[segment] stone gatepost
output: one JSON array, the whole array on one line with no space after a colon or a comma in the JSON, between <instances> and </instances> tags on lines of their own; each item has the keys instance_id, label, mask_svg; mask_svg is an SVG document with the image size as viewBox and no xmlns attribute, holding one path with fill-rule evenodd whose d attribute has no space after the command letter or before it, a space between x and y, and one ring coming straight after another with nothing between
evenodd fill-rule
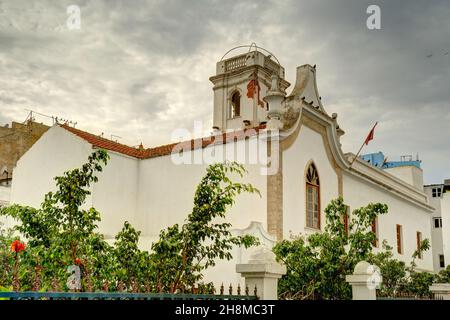
<instances>
[{"instance_id":1,"label":"stone gatepost","mask_svg":"<svg viewBox=\"0 0 450 320\"><path fill-rule=\"evenodd\" d=\"M450 283L436 283L429 287L429 289L434 295L434 299L441 300L450 300Z\"/></svg>"},{"instance_id":2,"label":"stone gatepost","mask_svg":"<svg viewBox=\"0 0 450 320\"><path fill-rule=\"evenodd\" d=\"M241 276L245 278L245 285L249 288L249 292L252 293L255 287L257 288L257 296L262 300L277 300L278 298L277 288L278 284L278 280L282 275L286 274L286 267L276 262L274 253L265 246L254 253L246 264L236 264L236 272L241 274Z\"/></svg>"},{"instance_id":3,"label":"stone gatepost","mask_svg":"<svg viewBox=\"0 0 450 320\"><path fill-rule=\"evenodd\" d=\"M347 275L346 280L352 287L352 294L353 300L376 300L376 290L382 282L382 277L378 267L374 265L372 265L365 261L360 261L355 267L352 275Z\"/></svg>"}]
</instances>

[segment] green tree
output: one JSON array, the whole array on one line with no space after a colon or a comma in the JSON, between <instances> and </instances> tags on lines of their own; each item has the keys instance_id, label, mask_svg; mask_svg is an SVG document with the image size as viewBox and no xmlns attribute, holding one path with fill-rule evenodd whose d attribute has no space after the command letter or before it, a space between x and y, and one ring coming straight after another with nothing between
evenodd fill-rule
<instances>
[{"instance_id":1,"label":"green tree","mask_svg":"<svg viewBox=\"0 0 450 320\"><path fill-rule=\"evenodd\" d=\"M84 247L82 250L85 254L81 265L83 273L82 279L84 288L91 288L91 290L101 290L105 291L116 290L118 262L114 253L114 246L108 244L100 234L94 233L87 238L83 243Z\"/></svg>"},{"instance_id":2,"label":"green tree","mask_svg":"<svg viewBox=\"0 0 450 320\"><path fill-rule=\"evenodd\" d=\"M234 204L236 195L246 192L259 194L258 190L251 185L232 181L230 176L236 176L242 178L246 171L242 165L233 162L216 164L209 166L205 175L202 179L196 190L192 212L188 216L185 223L180 228L178 224L161 231L159 240L153 244L151 258L155 265L157 291L164 291L174 292L192 289L195 283L202 279L202 271L215 264L217 259L225 259L230 260L232 256L230 251L234 245L248 247L257 243L256 239L251 236L233 236L230 230L231 224L225 221L227 209Z\"/></svg>"},{"instance_id":3,"label":"green tree","mask_svg":"<svg viewBox=\"0 0 450 320\"><path fill-rule=\"evenodd\" d=\"M422 255L422 253L430 249L430 244L428 238L421 241L418 249L414 251L410 265L408 267L404 262L393 258L392 247L388 245L387 241L383 241L383 251L376 253L371 253L368 258L369 262L378 266L380 270L383 280L379 289L378 294L385 297L395 297L401 294L408 294L419 297L432 297L429 288L436 279L436 276L432 273L420 271L416 271L416 259Z\"/></svg>"},{"instance_id":4,"label":"green tree","mask_svg":"<svg viewBox=\"0 0 450 320\"><path fill-rule=\"evenodd\" d=\"M102 171L102 165L106 165L109 155L103 150L98 150L90 155L87 162L82 167L65 172L62 176L55 177L57 191L47 193L39 210L28 206L12 205L0 209L0 215L6 215L12 217L20 223L14 228L28 239L28 245L33 254L28 254L28 260L30 267L38 261L43 264L34 266L34 268L42 269L44 278L48 280L44 285L55 290L61 289L63 281L67 278L66 267L78 259L87 260L86 253L87 244L92 236L99 236L94 233L101 214L94 208L84 209L83 205L90 192L90 185L98 181L96 174Z\"/></svg>"},{"instance_id":5,"label":"green tree","mask_svg":"<svg viewBox=\"0 0 450 320\"><path fill-rule=\"evenodd\" d=\"M294 299L351 299L351 288L345 280L345 276L352 273L356 263L367 258L372 248L372 244L377 237L370 229L372 223L378 215L387 213L387 205L378 203L354 210L351 216L348 231L345 227L344 220L348 208L341 197L331 201L325 210L326 223L324 232L315 233L307 237L301 236L295 237L291 240L284 240L275 245L273 250L278 260L283 262L287 268L287 274L279 281L279 290L281 298Z\"/></svg>"},{"instance_id":6,"label":"green tree","mask_svg":"<svg viewBox=\"0 0 450 320\"><path fill-rule=\"evenodd\" d=\"M152 283L154 282L154 261L151 261L149 253L138 248L139 239L141 232L134 229L128 221L126 221L121 231L115 237L116 241L114 245L114 253L117 263L117 268L116 273L120 288L137 292L144 290L150 291Z\"/></svg>"},{"instance_id":7,"label":"green tree","mask_svg":"<svg viewBox=\"0 0 450 320\"><path fill-rule=\"evenodd\" d=\"M14 262L14 258L10 248L11 244L14 240L13 231L10 229L6 229L2 223L0 223L0 291L2 287L8 287L12 286L12 266Z\"/></svg>"},{"instance_id":8,"label":"green tree","mask_svg":"<svg viewBox=\"0 0 450 320\"><path fill-rule=\"evenodd\" d=\"M407 270L409 274L405 290L417 296L422 297L431 297L432 293L430 292L429 288L435 280L436 276L435 274L427 272L421 272L416 270L417 265L416 260L417 258L421 258L424 252L429 250L431 246L428 239L425 239L420 242L418 249L414 251L410 265L410 266Z\"/></svg>"},{"instance_id":9,"label":"green tree","mask_svg":"<svg viewBox=\"0 0 450 320\"><path fill-rule=\"evenodd\" d=\"M394 297L397 291L401 291L405 284L406 270L406 264L402 261L393 258L392 248L385 239L382 244L382 248L383 250L375 254L373 253L370 254L367 261L372 264L374 264L380 268L380 272L383 279L378 292L380 296Z\"/></svg>"},{"instance_id":10,"label":"green tree","mask_svg":"<svg viewBox=\"0 0 450 320\"><path fill-rule=\"evenodd\" d=\"M435 281L437 283L450 283L450 265L447 265L446 269L440 271L437 275Z\"/></svg>"},{"instance_id":11,"label":"green tree","mask_svg":"<svg viewBox=\"0 0 450 320\"><path fill-rule=\"evenodd\" d=\"M236 196L244 192L251 193L260 193L250 184L232 182L232 176L242 178L246 170L237 163L218 164L210 166L197 188L194 200L194 206L183 226L175 225L160 232L160 239L152 245L152 253L138 249L140 232L136 230L127 222L117 235L114 245L108 244L96 230L101 214L94 208L84 209L85 200L90 193L91 184L97 182L97 173L102 171L102 165L106 165L109 155L100 149L89 156L88 162L80 168L69 171L56 178L56 191L47 193L40 208L15 205L0 209L0 214L10 216L17 220L19 224L14 228L27 238L28 244L27 249L20 254L20 261L15 259L22 290L64 290L67 277L67 265L78 264L82 272L82 289L87 291L100 290L110 290L174 292L191 289L202 280L202 271L215 264L217 259L231 259L231 250L234 245L249 247L258 241L252 236L234 237L230 231L231 224L225 221L226 210L234 204ZM3 267L0 274L0 286L11 286L14 257L9 250L13 235L1 232L0 237L0 261ZM210 290L209 284L204 284L201 289Z\"/></svg>"}]
</instances>

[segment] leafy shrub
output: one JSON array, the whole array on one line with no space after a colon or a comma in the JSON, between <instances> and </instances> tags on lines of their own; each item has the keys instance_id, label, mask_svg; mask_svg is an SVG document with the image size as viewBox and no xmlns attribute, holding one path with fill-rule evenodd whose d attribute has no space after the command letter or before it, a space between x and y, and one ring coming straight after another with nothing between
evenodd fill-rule
<instances>
[{"instance_id":1,"label":"leafy shrub","mask_svg":"<svg viewBox=\"0 0 450 320\"><path fill-rule=\"evenodd\" d=\"M244 192L251 193L260 193L250 184L236 183L231 180L230 176L242 177L246 171L243 166L233 162L209 166L195 193L194 206L186 221L182 226L176 225L161 231L159 240L152 245L152 253L138 249L140 232L136 230L126 221L123 228L116 236L114 245L109 245L97 231L97 224L100 220L100 213L94 208L84 209L83 206L90 191L91 184L97 182L97 173L101 172L109 157L105 150L98 150L90 155L87 163L80 168L65 172L62 176L56 177L56 191L47 193L40 208L16 205L0 208L0 215L12 216L18 223L14 229L27 239L28 248L19 254L11 252L10 245L14 240L12 231L0 230L0 287L8 288L12 287L16 290L50 290L55 291L68 290L66 283L68 276L67 270L70 265L78 265L82 278L82 291L93 291L174 292L193 290L194 286L202 280L202 270L215 265L217 259L231 259L231 250L234 245L247 247L258 243L253 236L233 236L230 231L231 224L224 222L226 211L234 204L236 196ZM201 284L198 290L211 291L210 284Z\"/></svg>"},{"instance_id":2,"label":"leafy shrub","mask_svg":"<svg viewBox=\"0 0 450 320\"><path fill-rule=\"evenodd\" d=\"M326 224L324 232L315 233L307 237L299 236L291 240L283 240L276 245L273 250L278 260L283 262L287 267L287 273L279 282L279 290L281 298L290 299L351 299L351 288L345 280L345 276L352 273L356 263L367 258L372 248L372 244L375 239L375 234L371 231L370 226L377 216L386 213L388 208L385 204L370 204L365 207L354 210L351 216L348 232L345 228L344 217L347 213L347 207L341 197L331 201L325 210L326 218Z\"/></svg>"}]
</instances>

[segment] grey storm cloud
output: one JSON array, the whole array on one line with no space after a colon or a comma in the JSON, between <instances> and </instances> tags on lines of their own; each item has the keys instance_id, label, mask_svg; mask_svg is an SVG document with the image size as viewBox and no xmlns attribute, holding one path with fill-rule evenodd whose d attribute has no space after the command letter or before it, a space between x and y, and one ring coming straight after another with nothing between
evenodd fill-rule
<instances>
[{"instance_id":1,"label":"grey storm cloud","mask_svg":"<svg viewBox=\"0 0 450 320\"><path fill-rule=\"evenodd\" d=\"M203 121L207 131L212 123L212 89L208 78L215 73L215 64L226 51L235 46L254 42L274 53L286 69L287 81L295 83L295 67L306 63L317 64L318 84L324 106L330 114L336 111L341 127L347 132L343 137L343 150L355 153L375 121L380 121L373 140L364 152L382 151L393 160L404 154L419 154L422 159L426 183L438 182L450 177L447 160L450 156L450 35L450 3L446 0L429 2L423 1L217 1L186 0L172 1L0 1L0 119L1 123L24 120L29 109L78 121L78 127L96 133L114 134L121 137L121 142L136 145L142 141L147 146L169 142L173 129L182 127L192 129L194 121ZM366 29L367 7L373 3L381 7L381 30ZM69 30L66 26L67 6L77 4L81 10L81 30Z\"/></svg>"}]
</instances>

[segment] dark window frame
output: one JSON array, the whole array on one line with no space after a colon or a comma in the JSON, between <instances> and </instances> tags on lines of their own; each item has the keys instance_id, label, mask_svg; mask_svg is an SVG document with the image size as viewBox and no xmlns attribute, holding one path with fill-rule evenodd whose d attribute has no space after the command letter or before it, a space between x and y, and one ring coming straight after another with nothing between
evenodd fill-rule
<instances>
[{"instance_id":1,"label":"dark window frame","mask_svg":"<svg viewBox=\"0 0 450 320\"><path fill-rule=\"evenodd\" d=\"M236 91L233 92L231 96L230 113L230 118L236 118L241 116L241 96L240 92L236 90Z\"/></svg>"},{"instance_id":2,"label":"dark window frame","mask_svg":"<svg viewBox=\"0 0 450 320\"><path fill-rule=\"evenodd\" d=\"M445 268L445 258L443 254L439 254L438 257L439 255L439 262L440 268Z\"/></svg>"},{"instance_id":3,"label":"dark window frame","mask_svg":"<svg viewBox=\"0 0 450 320\"><path fill-rule=\"evenodd\" d=\"M374 247L378 248L379 244L378 229L378 217L374 217L376 218L372 221L371 228L372 231L375 235L375 239L372 243L373 247Z\"/></svg>"},{"instance_id":4,"label":"dark window frame","mask_svg":"<svg viewBox=\"0 0 450 320\"><path fill-rule=\"evenodd\" d=\"M434 227L435 229L442 228L442 217L434 217L433 219L434 225Z\"/></svg>"},{"instance_id":5,"label":"dark window frame","mask_svg":"<svg viewBox=\"0 0 450 320\"><path fill-rule=\"evenodd\" d=\"M306 183L306 221L306 227L319 230L321 229L321 218L320 195L320 181L317 169L314 163L310 163L307 169L305 177ZM311 208L309 205L311 202Z\"/></svg>"},{"instance_id":6,"label":"dark window frame","mask_svg":"<svg viewBox=\"0 0 450 320\"><path fill-rule=\"evenodd\" d=\"M418 258L421 259L423 258L423 254L421 250L420 249L420 245L422 241L422 233L420 231L416 231L416 243L418 254Z\"/></svg>"},{"instance_id":7,"label":"dark window frame","mask_svg":"<svg viewBox=\"0 0 450 320\"><path fill-rule=\"evenodd\" d=\"M399 254L403 254L403 243L402 226L399 224L397 224L396 227L396 235L397 249L397 253Z\"/></svg>"}]
</instances>

